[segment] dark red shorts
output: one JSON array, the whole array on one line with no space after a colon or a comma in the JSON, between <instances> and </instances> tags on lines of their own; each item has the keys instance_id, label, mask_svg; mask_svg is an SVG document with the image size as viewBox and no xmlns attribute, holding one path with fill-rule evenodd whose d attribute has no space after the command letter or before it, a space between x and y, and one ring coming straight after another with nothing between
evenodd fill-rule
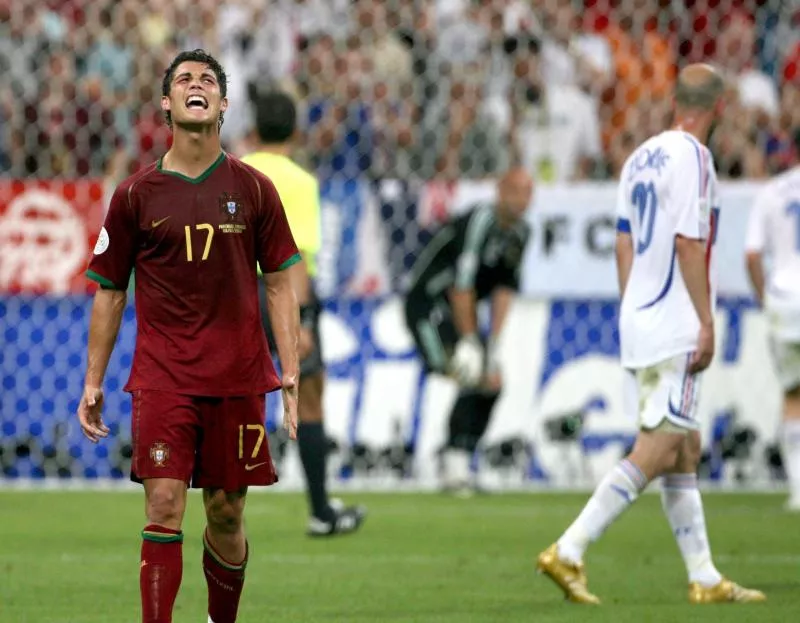
<instances>
[{"instance_id":1,"label":"dark red shorts","mask_svg":"<svg viewBox=\"0 0 800 623\"><path fill-rule=\"evenodd\" d=\"M155 390L133 390L131 479L137 482L151 478L170 478L182 480L196 488L221 488L227 491L235 491L247 486L264 486L274 484L278 480L269 449L269 442L265 426L265 395L220 398L191 396Z\"/></svg>"}]
</instances>

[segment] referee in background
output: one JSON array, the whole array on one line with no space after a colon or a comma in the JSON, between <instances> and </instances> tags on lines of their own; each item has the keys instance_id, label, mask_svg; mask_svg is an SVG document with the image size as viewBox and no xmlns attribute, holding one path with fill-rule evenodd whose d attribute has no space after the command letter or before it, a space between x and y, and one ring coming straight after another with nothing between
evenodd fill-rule
<instances>
[{"instance_id":1,"label":"referee in background","mask_svg":"<svg viewBox=\"0 0 800 623\"><path fill-rule=\"evenodd\" d=\"M319 329L320 306L313 289L312 281L316 273L316 257L321 241L319 188L316 178L290 159L296 132L296 108L292 99L284 92L271 92L254 97L255 121L259 146L241 160L264 174L274 183L283 204L293 236L304 261L306 271L295 271L298 278L293 284L300 307L301 325L298 347L300 359L300 373L297 438L300 456L306 478L311 513L307 532L311 536L330 536L354 532L361 526L367 511L362 506L346 507L338 500L329 498L326 485L326 465L328 448L323 423L324 364L322 357ZM262 319L273 353L275 348L267 313L265 283L259 278Z\"/></svg>"}]
</instances>

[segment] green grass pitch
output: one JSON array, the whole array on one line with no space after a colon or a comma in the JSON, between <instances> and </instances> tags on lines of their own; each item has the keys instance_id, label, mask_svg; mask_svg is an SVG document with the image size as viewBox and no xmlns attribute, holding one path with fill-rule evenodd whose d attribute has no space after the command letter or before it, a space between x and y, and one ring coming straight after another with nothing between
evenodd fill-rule
<instances>
[{"instance_id":1,"label":"green grass pitch","mask_svg":"<svg viewBox=\"0 0 800 623\"><path fill-rule=\"evenodd\" d=\"M520 622L735 622L800 621L800 516L782 512L783 496L708 494L705 499L711 541L719 569L739 582L766 590L770 602L762 605L688 606L684 569L656 495L646 495L589 552L587 563L591 588L605 601L599 609L566 604L554 586L534 573L534 556L558 536L585 501L586 495L524 494L487 496L462 501L433 494L352 495L370 506L370 515L361 534L330 540L311 540L304 536L306 500L299 494L254 493L248 501L248 529L252 551L239 619L240 623L355 622L505 623ZM0 492L0 623L135 623L139 620L138 587L139 532L143 524L143 504L140 492L4 492ZM205 583L200 566L202 513L200 497L192 494L185 524L184 575L174 617L175 623L205 623Z\"/></svg>"}]
</instances>

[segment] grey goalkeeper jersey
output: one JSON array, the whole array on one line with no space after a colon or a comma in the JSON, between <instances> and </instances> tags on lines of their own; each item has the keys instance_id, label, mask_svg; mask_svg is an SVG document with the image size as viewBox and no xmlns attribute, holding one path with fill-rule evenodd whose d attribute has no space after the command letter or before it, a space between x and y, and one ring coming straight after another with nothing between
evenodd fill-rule
<instances>
[{"instance_id":1,"label":"grey goalkeeper jersey","mask_svg":"<svg viewBox=\"0 0 800 623\"><path fill-rule=\"evenodd\" d=\"M502 228L496 220L493 205L479 205L462 215L453 218L442 227L421 252L410 273L409 296L437 297L444 294L449 288L474 289L478 300L486 298L498 287L506 287L517 290L525 247L530 236L530 226L522 219L509 228Z\"/></svg>"}]
</instances>

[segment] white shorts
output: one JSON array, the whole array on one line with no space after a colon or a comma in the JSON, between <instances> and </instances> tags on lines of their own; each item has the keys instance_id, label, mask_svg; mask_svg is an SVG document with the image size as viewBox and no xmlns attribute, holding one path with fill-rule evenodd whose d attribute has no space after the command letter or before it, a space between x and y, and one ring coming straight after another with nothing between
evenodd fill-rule
<instances>
[{"instance_id":1,"label":"white shorts","mask_svg":"<svg viewBox=\"0 0 800 623\"><path fill-rule=\"evenodd\" d=\"M690 374L688 370L692 354L684 354L642 369L627 369L624 384L624 401L626 412L630 415L637 414L639 428L645 430L653 430L667 423L686 431L695 430L700 426L697 420L697 409L700 381L700 374Z\"/></svg>"},{"instance_id":2,"label":"white shorts","mask_svg":"<svg viewBox=\"0 0 800 623\"><path fill-rule=\"evenodd\" d=\"M786 341L773 337L771 340L771 349L781 387L785 391L789 391L794 389L800 387L800 342Z\"/></svg>"}]
</instances>

